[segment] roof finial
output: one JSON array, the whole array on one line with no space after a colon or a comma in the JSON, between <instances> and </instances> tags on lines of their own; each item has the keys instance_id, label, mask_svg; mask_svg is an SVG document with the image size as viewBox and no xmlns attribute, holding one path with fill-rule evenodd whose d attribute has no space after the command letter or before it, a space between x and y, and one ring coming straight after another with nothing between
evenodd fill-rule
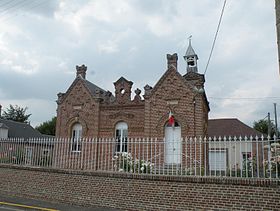
<instances>
[{"instance_id":1,"label":"roof finial","mask_svg":"<svg viewBox=\"0 0 280 211\"><path fill-rule=\"evenodd\" d=\"M191 45L191 41L192 35L191 35L187 38L189 41L189 45Z\"/></svg>"},{"instance_id":2,"label":"roof finial","mask_svg":"<svg viewBox=\"0 0 280 211\"><path fill-rule=\"evenodd\" d=\"M197 67L197 62L198 58L197 55L191 45L191 40L192 36L191 34L188 38L189 42L189 45L185 54L184 58L187 63L187 72L193 72L197 73L198 72Z\"/></svg>"}]
</instances>

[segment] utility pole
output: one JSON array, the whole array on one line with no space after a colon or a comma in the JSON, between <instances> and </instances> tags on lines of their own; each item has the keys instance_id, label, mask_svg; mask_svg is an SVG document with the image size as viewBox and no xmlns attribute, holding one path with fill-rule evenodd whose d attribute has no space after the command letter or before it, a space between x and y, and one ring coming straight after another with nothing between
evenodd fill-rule
<instances>
[{"instance_id":1,"label":"utility pole","mask_svg":"<svg viewBox=\"0 0 280 211\"><path fill-rule=\"evenodd\" d=\"M278 53L278 57L279 71L278 69L280 75L280 2L279 0L275 0L275 5L276 21L276 25L277 37Z\"/></svg>"},{"instance_id":2,"label":"utility pole","mask_svg":"<svg viewBox=\"0 0 280 211\"><path fill-rule=\"evenodd\" d=\"M275 134L278 139L278 127L277 124L278 126L277 121L277 114L276 107L276 103L274 103L274 107L275 121Z\"/></svg>"},{"instance_id":3,"label":"utility pole","mask_svg":"<svg viewBox=\"0 0 280 211\"><path fill-rule=\"evenodd\" d=\"M272 137L271 136L271 123L270 116L270 112L268 112L268 117L267 115L268 119L268 136Z\"/></svg>"}]
</instances>

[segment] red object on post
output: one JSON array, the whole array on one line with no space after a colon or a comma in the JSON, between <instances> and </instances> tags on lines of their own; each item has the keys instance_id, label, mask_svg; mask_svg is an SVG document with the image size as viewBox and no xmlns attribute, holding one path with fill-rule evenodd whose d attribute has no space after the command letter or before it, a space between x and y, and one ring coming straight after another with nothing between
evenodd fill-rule
<instances>
[{"instance_id":1,"label":"red object on post","mask_svg":"<svg viewBox=\"0 0 280 211\"><path fill-rule=\"evenodd\" d=\"M168 124L172 126L174 126L175 121L174 118L174 117L171 111L170 110L169 115Z\"/></svg>"}]
</instances>

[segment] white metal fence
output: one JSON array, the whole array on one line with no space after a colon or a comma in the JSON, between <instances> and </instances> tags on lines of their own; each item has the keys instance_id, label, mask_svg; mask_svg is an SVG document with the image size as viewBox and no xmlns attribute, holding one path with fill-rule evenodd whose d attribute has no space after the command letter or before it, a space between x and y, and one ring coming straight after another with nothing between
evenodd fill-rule
<instances>
[{"instance_id":1,"label":"white metal fence","mask_svg":"<svg viewBox=\"0 0 280 211\"><path fill-rule=\"evenodd\" d=\"M142 138L126 139L121 142L114 139L83 139L79 140L55 138L51 139L4 139L0 140L0 163L29 166L56 168L59 169L76 169L88 171L113 171L137 174L175 175L188 176L215 176L263 178L280 178L280 145L278 140L261 137L227 137L219 138L187 138L175 141L173 140ZM122 152L118 151L122 148Z\"/></svg>"}]
</instances>

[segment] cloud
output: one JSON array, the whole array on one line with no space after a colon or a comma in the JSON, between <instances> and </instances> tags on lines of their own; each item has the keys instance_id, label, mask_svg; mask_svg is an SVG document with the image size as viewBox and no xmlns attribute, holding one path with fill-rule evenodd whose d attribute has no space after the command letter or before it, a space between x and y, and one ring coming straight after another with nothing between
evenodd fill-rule
<instances>
[{"instance_id":1,"label":"cloud","mask_svg":"<svg viewBox=\"0 0 280 211\"><path fill-rule=\"evenodd\" d=\"M56 107L55 102L57 92L65 92L75 78L75 66L83 64L88 65L87 78L97 85L114 93L113 82L122 76L134 82L133 89L142 88L147 84L154 86L166 69L166 54L177 52L179 57L179 72L184 75L186 71L186 62L182 59L188 44L187 36L193 35L192 44L199 58L199 73L204 72L223 3L223 1L215 1L211 0L199 1L183 0L173 1L157 0L153 1L147 0L99 0L93 1L57 0L45 1L39 0L32 4L43 4L33 8L31 3L11 11L9 15L0 16L1 29L0 34L0 91L1 103L10 104L17 103L21 106L28 106L32 114L32 122L42 122L52 118ZM274 5L272 1L265 2L261 0L247 1L228 1L218 37L206 76L205 90L209 98L211 110L210 117L237 117L249 124L256 120L263 118L270 109L274 100L279 104L279 98L266 100L266 96L279 96L280 90L277 57ZM250 97L265 98L260 100L246 100L237 99ZM40 113L41 106L44 112Z\"/></svg>"}]
</instances>

